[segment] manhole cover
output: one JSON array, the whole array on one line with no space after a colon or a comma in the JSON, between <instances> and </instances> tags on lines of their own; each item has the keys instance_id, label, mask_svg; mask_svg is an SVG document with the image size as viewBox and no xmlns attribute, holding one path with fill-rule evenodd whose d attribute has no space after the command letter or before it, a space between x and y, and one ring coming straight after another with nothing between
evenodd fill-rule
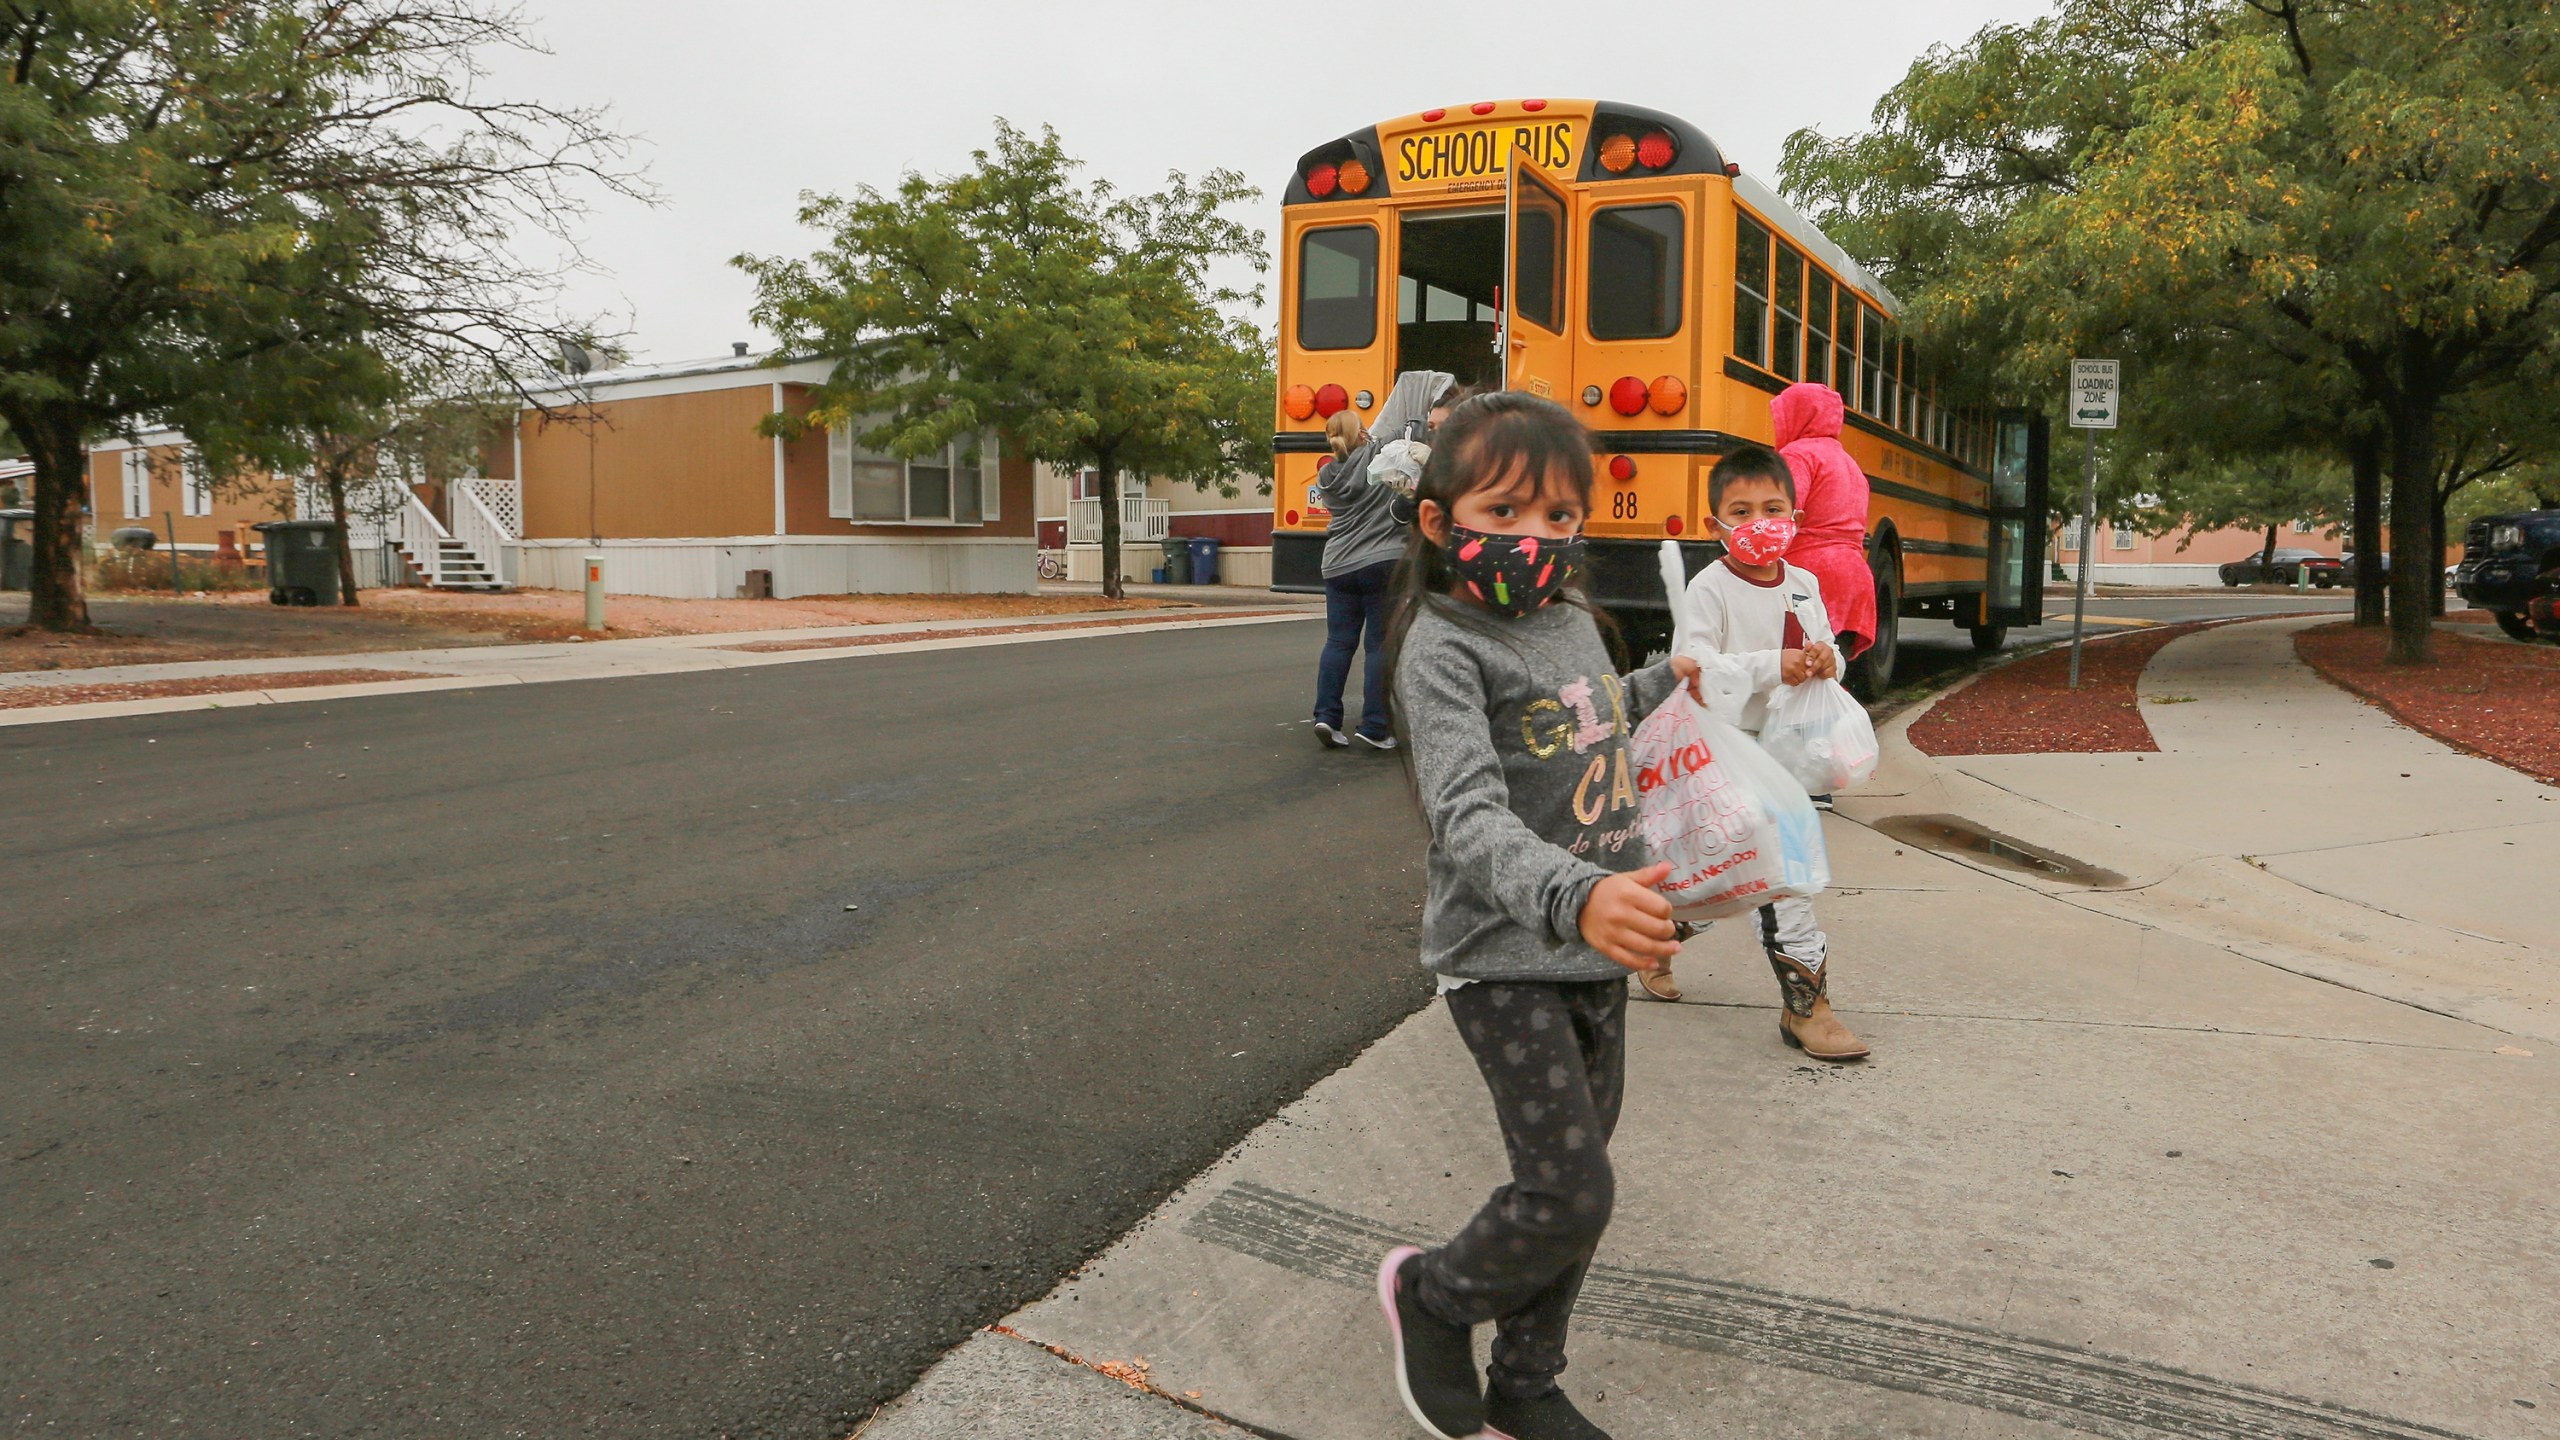
<instances>
[{"instance_id":1,"label":"manhole cover","mask_svg":"<svg viewBox=\"0 0 2560 1440\"><path fill-rule=\"evenodd\" d=\"M1987 829L1963 817L1939 814L1896 816L1877 822L1874 828L1887 835L1933 852L1972 855L2002 867L2041 878L2098 887L2124 884L2125 877Z\"/></svg>"}]
</instances>

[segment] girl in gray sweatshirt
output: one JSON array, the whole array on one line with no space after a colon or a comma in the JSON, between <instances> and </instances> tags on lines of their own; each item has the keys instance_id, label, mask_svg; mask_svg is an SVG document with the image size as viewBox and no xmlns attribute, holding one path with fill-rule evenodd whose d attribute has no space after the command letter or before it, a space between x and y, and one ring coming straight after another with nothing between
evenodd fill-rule
<instances>
[{"instance_id":1,"label":"girl in gray sweatshirt","mask_svg":"<svg viewBox=\"0 0 2560 1440\"><path fill-rule=\"evenodd\" d=\"M1391 1330L1400 1398L1425 1432L1452 1440L1484 1433L1524 1440L1606 1440L1559 1389L1568 1319L1585 1269L1609 1218L1614 1186L1606 1150L1623 1094L1626 975L1666 963L1676 951L1668 902L1651 888L1668 872L1644 854L1630 741L1636 724L1698 669L1685 657L1619 676L1590 606L1573 586L1592 486L1589 434L1555 403L1511 391L1461 403L1441 430L1417 492L1418 516L1389 630L1397 719L1430 835L1422 958L1489 1087L1514 1173L1456 1239L1432 1251L1400 1246L1382 1262L1379 1296ZM1493 1322L1492 1367L1481 1384L1473 1368L1471 1329Z\"/></svg>"}]
</instances>

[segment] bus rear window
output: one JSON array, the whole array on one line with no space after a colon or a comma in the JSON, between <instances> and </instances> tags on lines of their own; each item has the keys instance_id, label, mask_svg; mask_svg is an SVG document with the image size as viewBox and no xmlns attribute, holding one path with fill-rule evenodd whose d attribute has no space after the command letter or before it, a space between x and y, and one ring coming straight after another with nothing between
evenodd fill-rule
<instances>
[{"instance_id":1,"label":"bus rear window","mask_svg":"<svg viewBox=\"0 0 2560 1440\"><path fill-rule=\"evenodd\" d=\"M1371 345L1376 338L1379 235L1374 227L1363 225L1313 230L1303 235L1299 271L1298 344L1308 350L1359 349Z\"/></svg>"},{"instance_id":2,"label":"bus rear window","mask_svg":"<svg viewBox=\"0 0 2560 1440\"><path fill-rule=\"evenodd\" d=\"M1588 320L1591 335L1598 340L1658 339L1673 336L1681 327L1683 282L1684 224L1682 211L1677 205L1637 205L1596 211L1591 221Z\"/></svg>"}]
</instances>

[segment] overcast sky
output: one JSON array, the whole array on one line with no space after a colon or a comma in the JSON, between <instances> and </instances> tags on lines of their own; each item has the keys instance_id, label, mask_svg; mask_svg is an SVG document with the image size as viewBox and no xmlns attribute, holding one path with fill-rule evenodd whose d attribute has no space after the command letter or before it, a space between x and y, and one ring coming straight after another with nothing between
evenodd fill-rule
<instances>
[{"instance_id":1,"label":"overcast sky","mask_svg":"<svg viewBox=\"0 0 2560 1440\"><path fill-rule=\"evenodd\" d=\"M2043 14L2043 0L1857 0L1853 3L1583 3L1151 4L1106 0L875 3L870 0L521 0L549 56L498 58L496 87L556 104L607 105L665 200L656 210L617 202L598 209L588 247L607 275L579 298L628 324L640 359L667 360L722 353L732 340L768 344L746 319L751 294L731 255L808 253L817 237L793 222L797 196L964 168L999 114L1028 130L1049 123L1092 173L1149 189L1169 170L1239 169L1270 196L1254 223L1273 230L1278 194L1296 157L1320 142L1389 117L1478 99L1559 96L1610 98L1677 113L1697 124L1748 170L1772 182L1784 136L1805 125L1837 134L1863 125L1877 97L1931 44L1959 42L1984 24Z\"/></svg>"}]
</instances>

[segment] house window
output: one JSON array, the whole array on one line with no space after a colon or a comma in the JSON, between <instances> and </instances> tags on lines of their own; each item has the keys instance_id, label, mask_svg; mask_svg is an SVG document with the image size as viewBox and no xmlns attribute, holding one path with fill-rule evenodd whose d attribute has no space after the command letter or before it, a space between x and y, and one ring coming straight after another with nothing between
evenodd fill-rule
<instances>
[{"instance_id":1,"label":"house window","mask_svg":"<svg viewBox=\"0 0 2560 1440\"><path fill-rule=\"evenodd\" d=\"M999 447L992 433L963 437L940 450L908 459L860 446L855 428L848 426L829 431L830 516L865 523L978 525L1000 517Z\"/></svg>"},{"instance_id":2,"label":"house window","mask_svg":"<svg viewBox=\"0 0 2560 1440\"><path fill-rule=\"evenodd\" d=\"M213 512L213 493L209 477L190 455L182 462L180 483L181 488L182 512L189 517L210 516Z\"/></svg>"},{"instance_id":3,"label":"house window","mask_svg":"<svg viewBox=\"0 0 2560 1440\"><path fill-rule=\"evenodd\" d=\"M2079 516L2071 516L2065 520L2060 539L2060 550L2067 552L2077 552L2081 550L2082 520Z\"/></svg>"},{"instance_id":4,"label":"house window","mask_svg":"<svg viewBox=\"0 0 2560 1440\"><path fill-rule=\"evenodd\" d=\"M2136 538L2134 530L2130 527L2122 525L2111 526L2112 548L2119 551L2130 551L2135 548Z\"/></svg>"},{"instance_id":5,"label":"house window","mask_svg":"<svg viewBox=\"0 0 2560 1440\"><path fill-rule=\"evenodd\" d=\"M130 449L122 453L123 503L125 516L129 519L148 519L150 512L150 464L147 452L140 449Z\"/></svg>"}]
</instances>

